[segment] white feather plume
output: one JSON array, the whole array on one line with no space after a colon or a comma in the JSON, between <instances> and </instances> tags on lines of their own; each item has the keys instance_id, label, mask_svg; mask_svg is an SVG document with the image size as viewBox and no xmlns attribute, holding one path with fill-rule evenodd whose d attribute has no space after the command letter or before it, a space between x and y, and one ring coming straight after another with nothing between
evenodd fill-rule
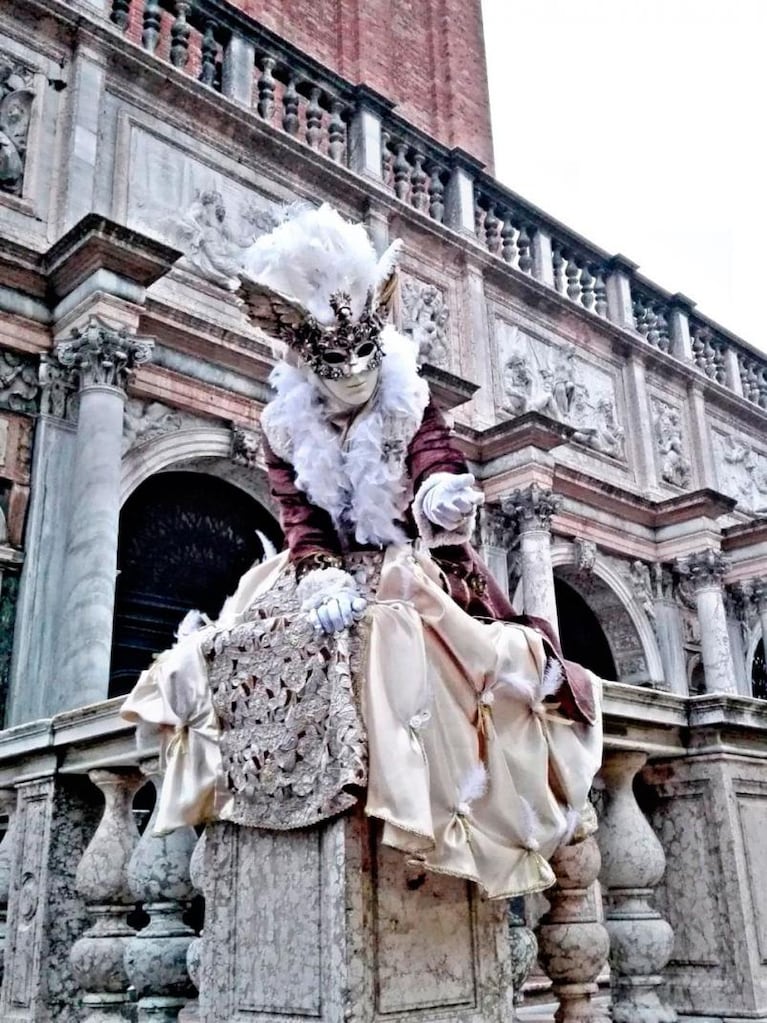
<instances>
[{"instance_id":1,"label":"white feather plume","mask_svg":"<svg viewBox=\"0 0 767 1023\"><path fill-rule=\"evenodd\" d=\"M518 698L522 701L531 705L537 701L539 692L538 685L534 680L511 672L505 672L498 675L497 685L502 686L508 689Z\"/></svg>"},{"instance_id":2,"label":"white feather plume","mask_svg":"<svg viewBox=\"0 0 767 1023\"><path fill-rule=\"evenodd\" d=\"M557 659L550 658L547 663L540 686L539 693L540 702L544 700L548 697L555 695L560 688L564 680L562 665Z\"/></svg>"},{"instance_id":3,"label":"white feather plume","mask_svg":"<svg viewBox=\"0 0 767 1023\"><path fill-rule=\"evenodd\" d=\"M330 325L336 320L329 302L330 297L339 292L349 295L353 319L358 318L363 311L371 289L375 291L393 268L398 250L396 244L390 247L380 261L363 225L349 223L330 205L324 204L317 209L301 209L269 233L256 240L243 254L243 272L249 277L268 288L298 302L321 324Z\"/></svg>"},{"instance_id":4,"label":"white feather plume","mask_svg":"<svg viewBox=\"0 0 767 1023\"><path fill-rule=\"evenodd\" d=\"M467 812L473 802L482 797L487 790L488 778L485 766L481 762L470 768L458 784L458 796L459 812Z\"/></svg>"},{"instance_id":5,"label":"white feather plume","mask_svg":"<svg viewBox=\"0 0 767 1023\"><path fill-rule=\"evenodd\" d=\"M540 819L530 803L524 797L520 797L520 827L521 835L524 847L529 850L535 852L539 850L540 844L536 836L541 833L541 824Z\"/></svg>"},{"instance_id":6,"label":"white feather plume","mask_svg":"<svg viewBox=\"0 0 767 1023\"><path fill-rule=\"evenodd\" d=\"M191 634L200 630L210 624L210 620L208 616L198 610L190 610L184 617L179 624L175 634L177 639L181 639Z\"/></svg>"}]
</instances>

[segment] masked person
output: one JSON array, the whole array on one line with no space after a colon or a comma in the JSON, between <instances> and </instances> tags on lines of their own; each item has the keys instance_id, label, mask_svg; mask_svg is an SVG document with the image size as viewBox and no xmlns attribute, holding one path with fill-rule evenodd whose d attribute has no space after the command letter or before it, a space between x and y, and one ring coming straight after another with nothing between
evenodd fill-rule
<instances>
[{"instance_id":1,"label":"masked person","mask_svg":"<svg viewBox=\"0 0 767 1023\"><path fill-rule=\"evenodd\" d=\"M250 320L282 345L283 356L270 377L277 396L263 409L261 424L269 482L285 535L285 551L248 572L216 621L181 639L144 673L122 710L127 719L161 729L167 773L157 823L158 831L216 818L247 826L285 829L311 826L364 800L365 813L383 822L382 839L431 869L476 881L491 898L545 889L555 879L546 859L583 824L589 786L600 762L599 681L579 667L562 662L546 624L518 617L468 542L482 495L417 369L415 345L385 322L395 286L396 242L379 260L362 226L349 224L330 206L301 210L254 244L246 255L242 294Z\"/></svg>"}]
</instances>

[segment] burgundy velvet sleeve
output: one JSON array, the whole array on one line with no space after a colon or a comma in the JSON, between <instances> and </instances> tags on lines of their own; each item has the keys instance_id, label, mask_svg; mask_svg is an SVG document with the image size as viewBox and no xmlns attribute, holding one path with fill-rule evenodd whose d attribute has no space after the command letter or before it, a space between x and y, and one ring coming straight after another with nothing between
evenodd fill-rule
<instances>
[{"instance_id":1,"label":"burgundy velvet sleeve","mask_svg":"<svg viewBox=\"0 0 767 1023\"><path fill-rule=\"evenodd\" d=\"M297 566L303 562L306 567L322 567L320 555L340 559L341 553L337 535L330 516L326 511L310 503L308 496L295 485L295 470L289 463L279 458L272 450L264 437L263 445L271 495L278 504L282 528L285 536L285 544L290 552L291 561Z\"/></svg>"},{"instance_id":2,"label":"burgundy velvet sleeve","mask_svg":"<svg viewBox=\"0 0 767 1023\"><path fill-rule=\"evenodd\" d=\"M424 480L433 473L442 472L460 474L468 472L465 458L452 440L451 432L439 410L430 402L425 411L422 422L409 447L407 467L416 494Z\"/></svg>"}]
</instances>

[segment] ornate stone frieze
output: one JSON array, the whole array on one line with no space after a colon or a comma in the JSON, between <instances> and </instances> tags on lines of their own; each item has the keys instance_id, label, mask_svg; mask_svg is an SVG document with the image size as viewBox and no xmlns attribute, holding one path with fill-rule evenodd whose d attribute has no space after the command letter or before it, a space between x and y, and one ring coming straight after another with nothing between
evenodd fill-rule
<instances>
[{"instance_id":1,"label":"ornate stone frieze","mask_svg":"<svg viewBox=\"0 0 767 1023\"><path fill-rule=\"evenodd\" d=\"M691 464L685 453L683 438L681 417L678 409L666 402L655 397L652 401L653 417L653 426L658 463L661 478L666 482L682 488L689 486L691 479Z\"/></svg>"},{"instance_id":2,"label":"ornate stone frieze","mask_svg":"<svg viewBox=\"0 0 767 1023\"><path fill-rule=\"evenodd\" d=\"M33 413L37 411L39 402L40 385L34 359L16 352L6 350L0 352L0 407L11 411Z\"/></svg>"},{"instance_id":3,"label":"ornate stone frieze","mask_svg":"<svg viewBox=\"0 0 767 1023\"><path fill-rule=\"evenodd\" d=\"M693 553L683 558L677 560L676 567L680 574L688 579L694 592L709 587L720 586L729 566L729 562L721 552L712 548Z\"/></svg>"},{"instance_id":4,"label":"ornate stone frieze","mask_svg":"<svg viewBox=\"0 0 767 1023\"><path fill-rule=\"evenodd\" d=\"M27 142L34 94L33 87L33 70L6 54L0 53L0 192L18 196L22 193L27 151Z\"/></svg>"},{"instance_id":5,"label":"ornate stone frieze","mask_svg":"<svg viewBox=\"0 0 767 1023\"><path fill-rule=\"evenodd\" d=\"M590 572L593 570L598 552L597 544L593 542L577 536L574 540L575 556L575 565L578 570L584 572Z\"/></svg>"},{"instance_id":6,"label":"ornate stone frieze","mask_svg":"<svg viewBox=\"0 0 767 1023\"><path fill-rule=\"evenodd\" d=\"M443 291L437 286L403 274L401 282L402 308L402 329L404 333L410 334L418 345L418 363L427 363L440 367L446 367L449 362L449 340L448 331L449 309L446 303Z\"/></svg>"},{"instance_id":7,"label":"ornate stone frieze","mask_svg":"<svg viewBox=\"0 0 767 1023\"><path fill-rule=\"evenodd\" d=\"M743 437L733 432L726 433L713 429L712 434L720 490L736 498L740 507L758 514L767 514L767 453L758 449Z\"/></svg>"},{"instance_id":8,"label":"ornate stone frieze","mask_svg":"<svg viewBox=\"0 0 767 1023\"><path fill-rule=\"evenodd\" d=\"M168 407L158 402L146 402L139 399L129 399L125 404L123 423L123 432L122 449L123 455L131 449L148 443L164 435L189 427L199 426L204 421L196 417Z\"/></svg>"},{"instance_id":9,"label":"ornate stone frieze","mask_svg":"<svg viewBox=\"0 0 767 1023\"><path fill-rule=\"evenodd\" d=\"M520 532L527 530L550 530L551 517L561 506L563 498L542 487L538 483L534 483L525 489L518 489L503 499L501 503L502 512L515 520Z\"/></svg>"},{"instance_id":10,"label":"ornate stone frieze","mask_svg":"<svg viewBox=\"0 0 767 1023\"><path fill-rule=\"evenodd\" d=\"M94 318L82 330L76 329L69 340L59 342L54 349L54 355L59 364L70 371L79 384L80 389L93 386L110 386L125 389L131 374L135 367L148 361L151 357L154 342L150 339L137 337L124 328L116 329Z\"/></svg>"},{"instance_id":11,"label":"ornate stone frieze","mask_svg":"<svg viewBox=\"0 0 767 1023\"><path fill-rule=\"evenodd\" d=\"M236 464L252 469L258 467L261 451L261 434L255 430L247 429L233 424L231 432L231 460Z\"/></svg>"},{"instance_id":12,"label":"ornate stone frieze","mask_svg":"<svg viewBox=\"0 0 767 1023\"><path fill-rule=\"evenodd\" d=\"M617 418L614 382L610 374L600 370L577 356L575 346L571 344L555 347L528 336L518 328L506 325L500 336L502 375L502 410L514 418L530 411L536 411L574 427L573 441L618 459L625 459L625 433Z\"/></svg>"}]
</instances>

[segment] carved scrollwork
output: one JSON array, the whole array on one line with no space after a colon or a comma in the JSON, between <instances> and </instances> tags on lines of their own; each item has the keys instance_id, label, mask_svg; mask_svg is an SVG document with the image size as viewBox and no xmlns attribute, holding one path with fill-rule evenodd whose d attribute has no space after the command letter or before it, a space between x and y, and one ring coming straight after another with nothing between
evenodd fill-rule
<instances>
[{"instance_id":1,"label":"carved scrollwork","mask_svg":"<svg viewBox=\"0 0 767 1023\"><path fill-rule=\"evenodd\" d=\"M680 574L688 579L694 592L708 587L720 586L729 566L729 562L721 552L713 548L709 548L702 551L696 552L677 560L677 569Z\"/></svg>"}]
</instances>

